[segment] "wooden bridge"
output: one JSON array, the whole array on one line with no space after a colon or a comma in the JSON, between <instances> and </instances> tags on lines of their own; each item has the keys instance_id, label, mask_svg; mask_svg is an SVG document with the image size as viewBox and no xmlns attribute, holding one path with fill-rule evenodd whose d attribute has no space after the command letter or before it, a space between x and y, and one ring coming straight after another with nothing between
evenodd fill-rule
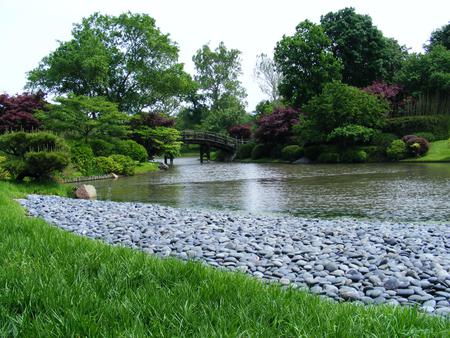
<instances>
[{"instance_id":1,"label":"wooden bridge","mask_svg":"<svg viewBox=\"0 0 450 338\"><path fill-rule=\"evenodd\" d=\"M200 131L191 131L187 130L181 132L181 140L186 144L196 144L200 145L200 160L202 163L205 156L207 160L210 160L210 154L211 148L222 150L228 155L228 159L231 160L233 159L236 153L239 144L245 143L245 140L241 140L219 134L215 133Z\"/></svg>"}]
</instances>

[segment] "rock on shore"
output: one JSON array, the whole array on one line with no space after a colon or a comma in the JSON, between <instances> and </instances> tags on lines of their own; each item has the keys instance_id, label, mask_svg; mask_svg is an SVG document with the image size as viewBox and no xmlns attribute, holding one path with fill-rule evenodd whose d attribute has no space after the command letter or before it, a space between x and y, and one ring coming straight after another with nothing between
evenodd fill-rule
<instances>
[{"instance_id":1,"label":"rock on shore","mask_svg":"<svg viewBox=\"0 0 450 338\"><path fill-rule=\"evenodd\" d=\"M80 200L49 196L30 195L27 199L19 200L32 216L40 217L65 230L113 244L126 246L161 256L173 256L183 259L195 259L213 266L244 272L265 280L273 280L296 287L308 287L311 292L338 300L357 301L366 304L417 305L427 312L448 316L450 312L450 224L402 224L371 220L336 219L332 220L309 219L286 216L272 216L250 215L227 212L181 209L149 204Z\"/></svg>"}]
</instances>

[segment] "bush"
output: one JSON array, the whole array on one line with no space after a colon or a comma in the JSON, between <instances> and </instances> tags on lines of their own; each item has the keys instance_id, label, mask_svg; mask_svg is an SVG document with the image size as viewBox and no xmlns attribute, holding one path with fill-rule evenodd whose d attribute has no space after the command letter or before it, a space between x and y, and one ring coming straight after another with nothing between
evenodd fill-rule
<instances>
[{"instance_id":1,"label":"bush","mask_svg":"<svg viewBox=\"0 0 450 338\"><path fill-rule=\"evenodd\" d=\"M136 166L134 161L129 157L124 155L120 155L116 154L117 155L112 155L108 157L96 157L96 163L98 168L101 173L106 174L114 173L116 174L130 176L134 175Z\"/></svg>"},{"instance_id":2,"label":"bush","mask_svg":"<svg viewBox=\"0 0 450 338\"><path fill-rule=\"evenodd\" d=\"M121 170L119 164L114 161L111 157L107 157L101 156L96 158L95 157L97 167L100 173L105 174L109 174L114 173L118 174Z\"/></svg>"},{"instance_id":3,"label":"bush","mask_svg":"<svg viewBox=\"0 0 450 338\"><path fill-rule=\"evenodd\" d=\"M9 179L10 176L9 173L3 166L4 165L6 161L6 157L2 156L0 156L0 180L4 180Z\"/></svg>"},{"instance_id":4,"label":"bush","mask_svg":"<svg viewBox=\"0 0 450 338\"><path fill-rule=\"evenodd\" d=\"M372 143L376 146L381 147L385 149L395 140L398 139L398 136L394 134L390 133L386 133L378 132L379 133L375 133L372 139Z\"/></svg>"},{"instance_id":5,"label":"bush","mask_svg":"<svg viewBox=\"0 0 450 338\"><path fill-rule=\"evenodd\" d=\"M332 152L325 152L321 154L320 155L317 160L320 163L339 163L340 161L340 156L338 153Z\"/></svg>"},{"instance_id":6,"label":"bush","mask_svg":"<svg viewBox=\"0 0 450 338\"><path fill-rule=\"evenodd\" d=\"M267 146L263 144L257 144L253 149L251 154L251 158L254 160L259 159L263 157L267 156L268 152Z\"/></svg>"},{"instance_id":7,"label":"bush","mask_svg":"<svg viewBox=\"0 0 450 338\"><path fill-rule=\"evenodd\" d=\"M246 143L248 144L243 144L238 147L237 154L237 159L244 159L251 158L252 154L252 151L255 146L255 144L253 143Z\"/></svg>"},{"instance_id":8,"label":"bush","mask_svg":"<svg viewBox=\"0 0 450 338\"><path fill-rule=\"evenodd\" d=\"M411 134L418 130L425 132L433 133L435 137L439 140L447 139L449 135L450 120L450 116L438 115L432 115L428 116L413 116L393 118L388 119L384 131L395 134L399 136Z\"/></svg>"},{"instance_id":9,"label":"bush","mask_svg":"<svg viewBox=\"0 0 450 338\"><path fill-rule=\"evenodd\" d=\"M374 129L355 124L349 124L342 127L335 128L328 136L327 139L329 141L335 142L342 145L362 143L368 143L372 138L375 132Z\"/></svg>"},{"instance_id":10,"label":"bush","mask_svg":"<svg viewBox=\"0 0 450 338\"><path fill-rule=\"evenodd\" d=\"M130 157L134 160L142 163L147 161L148 159L148 154L146 150L143 146L136 142L132 140L120 140L116 145L116 153L118 154L125 155Z\"/></svg>"},{"instance_id":11,"label":"bush","mask_svg":"<svg viewBox=\"0 0 450 338\"><path fill-rule=\"evenodd\" d=\"M415 156L421 156L425 154L428 150L429 148L429 144L427 140L421 137L419 137L415 135L407 135L402 138L402 141L406 144L407 150L408 153Z\"/></svg>"},{"instance_id":12,"label":"bush","mask_svg":"<svg viewBox=\"0 0 450 338\"><path fill-rule=\"evenodd\" d=\"M90 142L90 146L93 152L96 157L106 157L111 155L114 154L115 150L115 146L113 143L100 139L95 139Z\"/></svg>"},{"instance_id":13,"label":"bush","mask_svg":"<svg viewBox=\"0 0 450 338\"><path fill-rule=\"evenodd\" d=\"M282 153L283 145L278 144L274 144L276 145L267 146L267 152L269 157L275 159L279 159L282 157Z\"/></svg>"},{"instance_id":14,"label":"bush","mask_svg":"<svg viewBox=\"0 0 450 338\"><path fill-rule=\"evenodd\" d=\"M312 161L316 161L323 152L325 152L326 146L322 145L310 145L312 146L308 146L304 147L304 153L305 157L306 157Z\"/></svg>"},{"instance_id":15,"label":"bush","mask_svg":"<svg viewBox=\"0 0 450 338\"><path fill-rule=\"evenodd\" d=\"M386 160L386 148L388 147L370 146L361 146L363 147L358 147L357 150L361 150L365 152L367 155L367 162L382 162Z\"/></svg>"},{"instance_id":16,"label":"bush","mask_svg":"<svg viewBox=\"0 0 450 338\"><path fill-rule=\"evenodd\" d=\"M419 137L421 137L425 139L429 142L433 142L438 140L436 136L433 133L429 132L414 132L413 134Z\"/></svg>"},{"instance_id":17,"label":"bush","mask_svg":"<svg viewBox=\"0 0 450 338\"><path fill-rule=\"evenodd\" d=\"M83 145L79 144L73 146L70 151L71 155L71 161L75 168L83 174L81 175L87 176L95 174L97 168L96 165L95 158L94 154L92 150L88 145Z\"/></svg>"},{"instance_id":18,"label":"bush","mask_svg":"<svg viewBox=\"0 0 450 338\"><path fill-rule=\"evenodd\" d=\"M394 140L388 148L387 147L386 153L387 157L392 161L397 161L406 158L407 154L407 147L404 141L403 141L399 139L398 140Z\"/></svg>"},{"instance_id":19,"label":"bush","mask_svg":"<svg viewBox=\"0 0 450 338\"><path fill-rule=\"evenodd\" d=\"M54 173L62 170L69 164L70 160L68 152L68 148L63 139L51 133L45 132L25 133L27 132L14 132L0 136L0 148L7 156L7 160L3 166L13 176L18 180L22 180L26 177L37 179L49 178Z\"/></svg>"},{"instance_id":20,"label":"bush","mask_svg":"<svg viewBox=\"0 0 450 338\"><path fill-rule=\"evenodd\" d=\"M250 125L235 125L228 129L228 132L230 136L234 138L239 139L247 140L251 138L252 134Z\"/></svg>"},{"instance_id":21,"label":"bush","mask_svg":"<svg viewBox=\"0 0 450 338\"><path fill-rule=\"evenodd\" d=\"M303 148L298 145L289 145L285 147L281 150L282 155L282 159L291 162L296 160L303 156L303 152L304 154Z\"/></svg>"},{"instance_id":22,"label":"bush","mask_svg":"<svg viewBox=\"0 0 450 338\"><path fill-rule=\"evenodd\" d=\"M346 163L362 163L366 162L368 158L368 154L364 150L352 149L348 149L341 154L340 158L341 162Z\"/></svg>"}]
</instances>

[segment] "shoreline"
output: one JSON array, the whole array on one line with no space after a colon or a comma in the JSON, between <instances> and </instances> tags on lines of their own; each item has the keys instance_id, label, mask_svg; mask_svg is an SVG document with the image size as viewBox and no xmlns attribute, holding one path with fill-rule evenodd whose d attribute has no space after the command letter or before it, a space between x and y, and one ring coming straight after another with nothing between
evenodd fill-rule
<instances>
[{"instance_id":1,"label":"shoreline","mask_svg":"<svg viewBox=\"0 0 450 338\"><path fill-rule=\"evenodd\" d=\"M260 279L279 282L283 285L309 289L313 293L339 301L348 300L368 304L382 304L419 306L425 312L446 315L450 315L450 256L447 249L450 244L444 233L449 226L444 224L412 225L382 221L340 220L322 220L281 216L245 215L222 211L200 211L192 209L182 209L141 203L77 200L51 196L30 195L27 199L18 200L31 216L42 217L48 222L68 231L112 244L126 246L163 257L172 256L185 260L194 259L215 267L244 272Z\"/></svg>"}]
</instances>

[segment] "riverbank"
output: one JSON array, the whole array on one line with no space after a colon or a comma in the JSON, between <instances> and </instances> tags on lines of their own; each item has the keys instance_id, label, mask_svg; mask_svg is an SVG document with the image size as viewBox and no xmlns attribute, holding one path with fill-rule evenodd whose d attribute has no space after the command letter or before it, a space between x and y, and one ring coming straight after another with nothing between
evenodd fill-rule
<instances>
[{"instance_id":1,"label":"riverbank","mask_svg":"<svg viewBox=\"0 0 450 338\"><path fill-rule=\"evenodd\" d=\"M437 162L435 163L444 162L450 162L450 141L446 140L440 140L442 141L431 142L429 151L423 156L416 158L403 160L402 162L411 162L418 163L422 162L427 163Z\"/></svg>"},{"instance_id":2,"label":"riverbank","mask_svg":"<svg viewBox=\"0 0 450 338\"><path fill-rule=\"evenodd\" d=\"M401 224L377 221L343 220L321 220L281 216L277 217L242 215L236 213L189 210L137 203L120 203L104 201L84 201L57 197L33 195L19 202L34 216L41 217L65 230L113 244L119 244L163 257L172 256L183 259L196 259L209 265L247 273L256 277L298 287L309 287L310 291L339 301L348 300L371 304L385 303L395 305L420 306L424 311L444 315L450 314L450 255L447 249L450 243L445 236L448 224Z\"/></svg>"}]
</instances>

